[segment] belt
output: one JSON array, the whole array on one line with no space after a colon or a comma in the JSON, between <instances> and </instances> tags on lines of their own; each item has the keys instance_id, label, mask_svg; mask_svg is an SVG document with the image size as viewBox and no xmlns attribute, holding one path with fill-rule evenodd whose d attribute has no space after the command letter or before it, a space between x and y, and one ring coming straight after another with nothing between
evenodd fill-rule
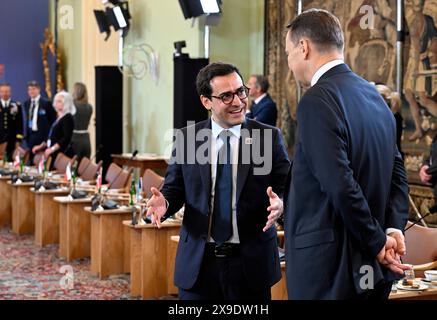
<instances>
[{"instance_id":1,"label":"belt","mask_svg":"<svg viewBox=\"0 0 437 320\"><path fill-rule=\"evenodd\" d=\"M205 250L206 253L213 255L218 258L225 258L238 256L240 253L240 244L230 243L224 243L220 245L218 245L215 243L206 243Z\"/></svg>"},{"instance_id":2,"label":"belt","mask_svg":"<svg viewBox=\"0 0 437 320\"><path fill-rule=\"evenodd\" d=\"M73 133L80 134L87 134L88 132L88 130L73 130Z\"/></svg>"}]
</instances>

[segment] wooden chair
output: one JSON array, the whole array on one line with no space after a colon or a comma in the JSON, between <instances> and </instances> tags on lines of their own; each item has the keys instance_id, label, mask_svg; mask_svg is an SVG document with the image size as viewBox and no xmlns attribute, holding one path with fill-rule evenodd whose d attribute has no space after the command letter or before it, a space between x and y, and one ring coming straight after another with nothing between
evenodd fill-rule
<instances>
[{"instance_id":1,"label":"wooden chair","mask_svg":"<svg viewBox=\"0 0 437 320\"><path fill-rule=\"evenodd\" d=\"M0 160L2 160L4 156L4 154L6 150L7 144L7 142L3 142L5 143L1 143L0 146Z\"/></svg>"},{"instance_id":2,"label":"wooden chair","mask_svg":"<svg viewBox=\"0 0 437 320\"><path fill-rule=\"evenodd\" d=\"M142 180L142 188L145 194L145 198L150 198L152 195L151 191L151 187L154 187L158 189L158 190L161 189L164 183L164 177L161 176L156 173L152 170L147 168L143 175Z\"/></svg>"},{"instance_id":3,"label":"wooden chair","mask_svg":"<svg viewBox=\"0 0 437 320\"><path fill-rule=\"evenodd\" d=\"M34 155L33 161L33 165L37 167L38 167L40 161L44 155L44 153L42 152L38 152L38 153ZM49 157L46 161L46 167L48 171L51 165L52 159L52 158L50 155Z\"/></svg>"},{"instance_id":4,"label":"wooden chair","mask_svg":"<svg viewBox=\"0 0 437 320\"><path fill-rule=\"evenodd\" d=\"M102 165L104 161L100 161L96 164L86 157L83 157L81 161L78 168L78 174L81 179L85 181L90 181L95 179L98 171Z\"/></svg>"},{"instance_id":5,"label":"wooden chair","mask_svg":"<svg viewBox=\"0 0 437 320\"><path fill-rule=\"evenodd\" d=\"M106 182L109 183L109 188L112 189L118 189L127 190L128 187L132 177L133 167L128 170L124 170L116 164L115 163L111 163L107 171L105 178Z\"/></svg>"},{"instance_id":6,"label":"wooden chair","mask_svg":"<svg viewBox=\"0 0 437 320\"><path fill-rule=\"evenodd\" d=\"M62 153L59 153L56 158L54 164L54 169L55 169L57 173L64 174L68 165L69 162L71 166L73 165L77 158L76 154L73 158L70 158L68 157Z\"/></svg>"},{"instance_id":7,"label":"wooden chair","mask_svg":"<svg viewBox=\"0 0 437 320\"><path fill-rule=\"evenodd\" d=\"M419 225L415 225L405 232L405 237L407 253L402 259L404 263L412 264L417 276L423 277L423 271L428 270L437 269L437 228L427 228ZM409 222L408 221L407 227L413 223Z\"/></svg>"},{"instance_id":8,"label":"wooden chair","mask_svg":"<svg viewBox=\"0 0 437 320\"><path fill-rule=\"evenodd\" d=\"M11 159L11 161L15 161L16 156L18 155L22 158L23 158L25 164L27 164L29 160L29 156L30 156L29 150L26 150L20 147L19 147L15 149L13 153L13 159Z\"/></svg>"}]
</instances>

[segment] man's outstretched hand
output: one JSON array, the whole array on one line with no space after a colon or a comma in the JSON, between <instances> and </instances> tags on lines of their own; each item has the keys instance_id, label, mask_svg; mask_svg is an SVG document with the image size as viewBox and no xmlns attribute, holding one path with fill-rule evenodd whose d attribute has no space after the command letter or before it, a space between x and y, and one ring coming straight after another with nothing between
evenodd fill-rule
<instances>
[{"instance_id":1,"label":"man's outstretched hand","mask_svg":"<svg viewBox=\"0 0 437 320\"><path fill-rule=\"evenodd\" d=\"M271 226L273 226L277 219L282 215L283 211L283 201L279 198L277 194L273 192L272 187L268 187L267 190L267 194L269 198L270 204L270 205L267 209L270 213L268 217L267 223L263 229L264 232L268 230Z\"/></svg>"},{"instance_id":2,"label":"man's outstretched hand","mask_svg":"<svg viewBox=\"0 0 437 320\"><path fill-rule=\"evenodd\" d=\"M161 219L164 215L165 214L167 209L166 206L166 202L165 198L161 192L160 192L157 188L153 187L151 188L152 196L147 203L147 207L148 207L147 211L146 216L150 216L152 224L157 225L159 229L161 226Z\"/></svg>"}]
</instances>

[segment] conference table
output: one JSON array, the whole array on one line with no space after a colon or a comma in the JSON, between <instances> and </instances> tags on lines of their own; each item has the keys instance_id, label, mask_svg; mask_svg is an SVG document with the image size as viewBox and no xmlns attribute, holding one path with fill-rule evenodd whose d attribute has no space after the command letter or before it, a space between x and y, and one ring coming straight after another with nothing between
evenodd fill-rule
<instances>
[{"instance_id":1,"label":"conference table","mask_svg":"<svg viewBox=\"0 0 437 320\"><path fill-rule=\"evenodd\" d=\"M179 235L181 225L180 221L173 221L167 220L163 222L160 229L152 224L136 225L132 225L132 220L127 220L122 223L130 232L130 263L131 285L131 296L135 297L140 296L144 299L154 298L170 294L177 294L178 291L173 282L174 268L177 244L171 240L171 236Z\"/></svg>"},{"instance_id":2,"label":"conference table","mask_svg":"<svg viewBox=\"0 0 437 320\"><path fill-rule=\"evenodd\" d=\"M49 190L36 190L32 188L29 190L34 194L35 202L35 242L38 246L43 247L47 245L59 243L59 203L52 199L56 196L65 196L69 194L69 190L66 186L62 188Z\"/></svg>"},{"instance_id":3,"label":"conference table","mask_svg":"<svg viewBox=\"0 0 437 320\"><path fill-rule=\"evenodd\" d=\"M422 291L415 291L399 290L399 289L395 292L392 291L389 297L390 300L437 300L437 287L433 287Z\"/></svg>"},{"instance_id":4,"label":"conference table","mask_svg":"<svg viewBox=\"0 0 437 320\"><path fill-rule=\"evenodd\" d=\"M69 261L76 259L90 257L90 243L91 221L89 213L84 210L85 206L89 206L91 203L91 197L79 199L72 199L68 196L58 196L53 198L59 205L59 256Z\"/></svg>"},{"instance_id":5,"label":"conference table","mask_svg":"<svg viewBox=\"0 0 437 320\"><path fill-rule=\"evenodd\" d=\"M96 211L92 211L90 207L85 207L85 211L90 215L91 219L91 272L96 275L101 279L113 274L130 273L130 237L129 230L123 226L123 221L131 218L132 212L130 208Z\"/></svg>"},{"instance_id":6,"label":"conference table","mask_svg":"<svg viewBox=\"0 0 437 320\"><path fill-rule=\"evenodd\" d=\"M0 228L5 227L10 227L12 219L12 206L11 202L12 196L12 185L7 182L11 180L10 176L0 176L0 193L1 197L0 206Z\"/></svg>"},{"instance_id":7,"label":"conference table","mask_svg":"<svg viewBox=\"0 0 437 320\"><path fill-rule=\"evenodd\" d=\"M168 165L167 163L168 159L167 157L161 155L151 154L150 153L138 154L132 159L132 154L128 153L124 153L122 154L111 154L113 161L120 166L128 166L133 167L140 168L140 176L143 176L145 170L148 169L154 170L156 172L161 175L164 175Z\"/></svg>"},{"instance_id":8,"label":"conference table","mask_svg":"<svg viewBox=\"0 0 437 320\"><path fill-rule=\"evenodd\" d=\"M13 182L8 180L7 184L12 186L11 209L12 207L12 231L18 235L27 234L33 234L35 230L35 204L34 197L30 190L30 189L34 184L34 182L11 183Z\"/></svg>"},{"instance_id":9,"label":"conference table","mask_svg":"<svg viewBox=\"0 0 437 320\"><path fill-rule=\"evenodd\" d=\"M411 291L403 290L399 289L390 293L389 299L392 300L437 300L437 288L430 288L420 291ZM271 292L272 296L272 300L288 300L286 283L285 264L284 260L281 264L281 269L282 277L280 281L273 286Z\"/></svg>"}]
</instances>

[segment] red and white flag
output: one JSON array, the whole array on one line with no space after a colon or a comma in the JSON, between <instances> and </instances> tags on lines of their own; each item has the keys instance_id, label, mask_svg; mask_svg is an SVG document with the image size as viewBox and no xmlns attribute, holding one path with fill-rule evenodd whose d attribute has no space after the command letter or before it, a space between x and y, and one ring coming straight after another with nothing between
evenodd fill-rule
<instances>
[{"instance_id":1,"label":"red and white flag","mask_svg":"<svg viewBox=\"0 0 437 320\"><path fill-rule=\"evenodd\" d=\"M72 164L68 163L65 174L65 181L69 182L70 181L72 176L71 171L71 165Z\"/></svg>"},{"instance_id":2,"label":"red and white flag","mask_svg":"<svg viewBox=\"0 0 437 320\"><path fill-rule=\"evenodd\" d=\"M38 164L38 173L41 175L43 173L44 169L44 157L41 157L41 158Z\"/></svg>"},{"instance_id":3,"label":"red and white flag","mask_svg":"<svg viewBox=\"0 0 437 320\"><path fill-rule=\"evenodd\" d=\"M16 155L14 163L13 162L14 167L19 167L20 165L20 156L18 155Z\"/></svg>"},{"instance_id":4,"label":"red and white flag","mask_svg":"<svg viewBox=\"0 0 437 320\"><path fill-rule=\"evenodd\" d=\"M102 183L102 168L100 168L99 171L97 178L96 185L96 192L97 194L100 190Z\"/></svg>"}]
</instances>

